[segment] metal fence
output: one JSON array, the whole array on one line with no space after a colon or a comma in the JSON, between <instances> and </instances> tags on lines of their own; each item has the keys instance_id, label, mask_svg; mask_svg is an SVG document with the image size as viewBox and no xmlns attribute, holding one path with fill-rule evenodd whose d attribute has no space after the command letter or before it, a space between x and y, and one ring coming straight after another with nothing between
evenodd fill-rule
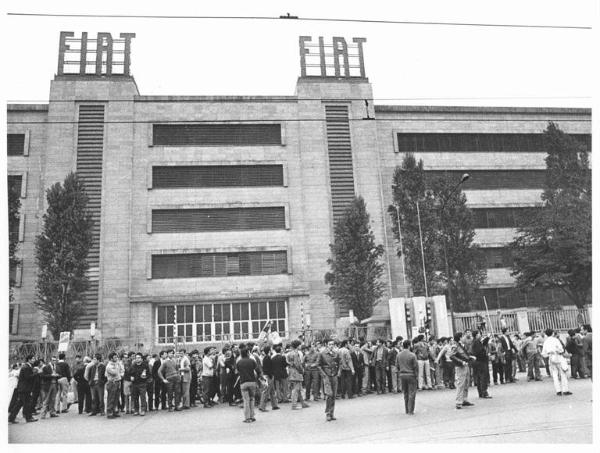
<instances>
[{"instance_id":1,"label":"metal fence","mask_svg":"<svg viewBox=\"0 0 600 453\"><path fill-rule=\"evenodd\" d=\"M467 329L478 329L485 333L494 333L501 332L503 327L507 327L507 332L512 333L518 332L517 316L516 313L505 312L501 314L493 313L488 314L485 312L478 312L474 313L454 313L455 325L455 330L461 332Z\"/></svg>"},{"instance_id":2,"label":"metal fence","mask_svg":"<svg viewBox=\"0 0 600 453\"><path fill-rule=\"evenodd\" d=\"M76 355L91 356L96 353L100 353L104 357L113 352L121 353L126 351L139 352L146 354L152 354L168 348L183 348L189 351L196 349L201 351L208 346L213 346L220 350L226 345L251 341L257 344L267 344L268 340L245 337L216 336L204 338L207 341L197 342L189 342L185 337L169 338L170 342L157 344L144 342L139 338L109 338L100 340L74 341L69 342L65 355L67 363L74 363ZM390 327L358 326L353 325L346 328L334 329L308 329L290 332L279 332L284 344L298 338L307 344L316 341L325 341L331 338L338 340L351 339L360 340L391 339L391 331ZM13 363L22 362L26 356L30 355L47 360L51 357L58 355L58 341L12 343L9 348L9 361Z\"/></svg>"},{"instance_id":3,"label":"metal fence","mask_svg":"<svg viewBox=\"0 0 600 453\"><path fill-rule=\"evenodd\" d=\"M528 312L527 315L530 329L537 331L543 330L549 328L562 331L576 328L582 324L585 324L590 322L587 309L565 309L561 310Z\"/></svg>"}]
</instances>

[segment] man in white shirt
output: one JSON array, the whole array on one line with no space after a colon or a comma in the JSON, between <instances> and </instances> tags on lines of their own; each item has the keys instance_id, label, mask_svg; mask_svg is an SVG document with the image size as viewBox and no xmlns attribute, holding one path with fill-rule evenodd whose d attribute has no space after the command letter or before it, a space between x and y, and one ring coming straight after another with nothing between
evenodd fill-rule
<instances>
[{"instance_id":1,"label":"man in white shirt","mask_svg":"<svg viewBox=\"0 0 600 453\"><path fill-rule=\"evenodd\" d=\"M216 349L211 347L204 348L204 356L202 362L202 389L205 408L209 408L215 405L214 398L216 392L214 388L215 362Z\"/></svg>"},{"instance_id":2,"label":"man in white shirt","mask_svg":"<svg viewBox=\"0 0 600 453\"><path fill-rule=\"evenodd\" d=\"M566 360L563 355L564 351L564 348L561 342L557 337L555 332L551 329L547 329L545 333L547 337L542 348L542 356L548 358L551 375L552 375L556 392L558 396L567 395L572 395L568 388L568 383L566 371Z\"/></svg>"}]
</instances>

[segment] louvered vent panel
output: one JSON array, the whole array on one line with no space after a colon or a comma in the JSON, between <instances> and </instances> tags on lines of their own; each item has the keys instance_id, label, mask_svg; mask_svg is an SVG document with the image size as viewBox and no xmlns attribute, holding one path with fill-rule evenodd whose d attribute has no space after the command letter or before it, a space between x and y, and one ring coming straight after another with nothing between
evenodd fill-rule
<instances>
[{"instance_id":1,"label":"louvered vent panel","mask_svg":"<svg viewBox=\"0 0 600 453\"><path fill-rule=\"evenodd\" d=\"M101 105L80 105L79 112L77 147L77 172L85 188L88 198L88 207L95 222L92 231L93 243L87 258L90 268L99 269L100 228L101 214L102 170L105 107ZM81 328L88 326L90 322L97 320L98 310L98 281L95 277L90 282L90 286L85 296L84 314L78 323Z\"/></svg>"},{"instance_id":2,"label":"louvered vent panel","mask_svg":"<svg viewBox=\"0 0 600 453\"><path fill-rule=\"evenodd\" d=\"M25 134L7 134L7 156L15 156L24 155L24 150Z\"/></svg>"},{"instance_id":3,"label":"louvered vent panel","mask_svg":"<svg viewBox=\"0 0 600 453\"><path fill-rule=\"evenodd\" d=\"M281 124L154 124L153 129L153 145L158 146L245 146L268 145L281 145Z\"/></svg>"},{"instance_id":4,"label":"louvered vent panel","mask_svg":"<svg viewBox=\"0 0 600 453\"><path fill-rule=\"evenodd\" d=\"M427 176L431 182L435 177L447 177L455 181L459 181L463 174L468 173L471 177L461 185L463 190L488 190L511 189L543 189L545 184L546 170L466 170L434 170L426 171Z\"/></svg>"},{"instance_id":5,"label":"louvered vent panel","mask_svg":"<svg viewBox=\"0 0 600 453\"><path fill-rule=\"evenodd\" d=\"M184 254L152 255L152 279L176 278L193 278L250 275L274 275L287 273L287 253L283 251L276 251L272 252L251 252L208 254Z\"/></svg>"},{"instance_id":6,"label":"louvered vent panel","mask_svg":"<svg viewBox=\"0 0 600 453\"><path fill-rule=\"evenodd\" d=\"M153 188L182 188L205 187L283 186L283 165L228 165L226 166L153 166Z\"/></svg>"},{"instance_id":7,"label":"louvered vent panel","mask_svg":"<svg viewBox=\"0 0 600 453\"><path fill-rule=\"evenodd\" d=\"M334 224L343 216L344 212L355 196L353 171L352 152L350 134L350 126L347 106L325 106L329 165L333 218ZM348 316L348 308L344 306L337 306L337 315L343 317Z\"/></svg>"},{"instance_id":8,"label":"louvered vent panel","mask_svg":"<svg viewBox=\"0 0 600 453\"><path fill-rule=\"evenodd\" d=\"M194 232L222 231L255 230L285 229L285 207L258 207L256 208L233 208L211 209L161 209L152 211L152 232L157 233Z\"/></svg>"},{"instance_id":9,"label":"louvered vent panel","mask_svg":"<svg viewBox=\"0 0 600 453\"><path fill-rule=\"evenodd\" d=\"M350 127L348 113L348 106L326 106L326 121L331 189L333 217L334 223L340 219L348 205L355 198L353 171L352 155L350 135Z\"/></svg>"}]
</instances>

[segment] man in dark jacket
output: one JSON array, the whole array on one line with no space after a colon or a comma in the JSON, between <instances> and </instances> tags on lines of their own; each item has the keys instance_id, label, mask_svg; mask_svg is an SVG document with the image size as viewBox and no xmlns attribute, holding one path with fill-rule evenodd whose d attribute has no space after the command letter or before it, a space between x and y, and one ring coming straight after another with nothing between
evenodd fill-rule
<instances>
[{"instance_id":1,"label":"man in dark jacket","mask_svg":"<svg viewBox=\"0 0 600 453\"><path fill-rule=\"evenodd\" d=\"M326 404L325 411L327 421L337 420L334 416L335 402L337 391L337 380L340 370L340 357L337 351L335 351L335 341L330 339L327 343L327 349L320 353L319 360L317 365L323 381Z\"/></svg>"},{"instance_id":2,"label":"man in dark jacket","mask_svg":"<svg viewBox=\"0 0 600 453\"><path fill-rule=\"evenodd\" d=\"M485 399L493 398L488 394L489 378L489 363L487 347L489 340L487 336L482 340L482 336L480 330L474 330L473 333L474 339L472 345L472 352L475 359L473 365L473 369L476 375L475 381L477 384L479 398L487 398Z\"/></svg>"},{"instance_id":3,"label":"man in dark jacket","mask_svg":"<svg viewBox=\"0 0 600 453\"><path fill-rule=\"evenodd\" d=\"M410 351L411 343L410 339L403 342L403 349L401 352L397 353L395 365L401 384L401 390L404 395L405 409L406 414L410 415L414 415L415 403L417 388L418 364L416 355Z\"/></svg>"},{"instance_id":4,"label":"man in dark jacket","mask_svg":"<svg viewBox=\"0 0 600 453\"><path fill-rule=\"evenodd\" d=\"M43 396L43 405L41 414L41 418L45 418L47 413L49 412L51 417L59 417L56 413L56 397L58 390L58 380L59 376L56 371L57 357L52 357L50 362L43 367L41 376L42 380L42 385L41 387Z\"/></svg>"},{"instance_id":5,"label":"man in dark jacket","mask_svg":"<svg viewBox=\"0 0 600 453\"><path fill-rule=\"evenodd\" d=\"M88 382L86 381L84 376L87 365L91 360L87 356L82 362L81 356L77 354L73 372L73 377L76 382L78 401L78 413L82 414L85 409L86 414L91 412L91 390Z\"/></svg>"},{"instance_id":6,"label":"man in dark jacket","mask_svg":"<svg viewBox=\"0 0 600 453\"><path fill-rule=\"evenodd\" d=\"M507 335L507 328L503 326L502 330L502 334L500 337L500 341L505 354L504 374L506 382L514 383L515 381L513 377L512 370L512 363L518 351L515 346L509 335Z\"/></svg>"},{"instance_id":7,"label":"man in dark jacket","mask_svg":"<svg viewBox=\"0 0 600 453\"><path fill-rule=\"evenodd\" d=\"M97 353L92 361L87 365L83 376L90 386L90 390L92 395L92 410L89 415L94 416L98 414L105 415L104 400L104 393L106 380L105 371L106 367L102 360L102 354Z\"/></svg>"},{"instance_id":8,"label":"man in dark jacket","mask_svg":"<svg viewBox=\"0 0 600 453\"><path fill-rule=\"evenodd\" d=\"M143 355L139 352L135 354L135 359L129 369L129 373L131 382L131 397L133 409L133 415L137 415L144 416L147 410L146 389L147 381L151 373L147 362L143 360Z\"/></svg>"},{"instance_id":9,"label":"man in dark jacket","mask_svg":"<svg viewBox=\"0 0 600 453\"><path fill-rule=\"evenodd\" d=\"M386 373L386 369L388 365L388 351L384 344L383 339L378 339L375 349L373 350L371 358L375 368L375 374L376 388L377 394L381 394L386 393L385 387Z\"/></svg>"},{"instance_id":10,"label":"man in dark jacket","mask_svg":"<svg viewBox=\"0 0 600 453\"><path fill-rule=\"evenodd\" d=\"M578 330L570 329L568 331L568 336L566 340L565 349L571 355L570 359L571 371L571 379L584 378L585 376L583 354L583 342Z\"/></svg>"},{"instance_id":11,"label":"man in dark jacket","mask_svg":"<svg viewBox=\"0 0 600 453\"><path fill-rule=\"evenodd\" d=\"M66 356L64 352L61 352L58 357L58 361L56 364L56 371L59 375L58 380L58 391L60 395L60 401L57 408L60 412L64 413L68 412L69 405L68 400L68 393L72 376L69 364L66 361Z\"/></svg>"},{"instance_id":12,"label":"man in dark jacket","mask_svg":"<svg viewBox=\"0 0 600 453\"><path fill-rule=\"evenodd\" d=\"M305 376L304 380L305 384L305 400L309 402L312 391L314 401L320 400L320 393L321 381L319 372L317 368L317 364L320 353L315 344L312 344L304 357L304 362Z\"/></svg>"},{"instance_id":13,"label":"man in dark jacket","mask_svg":"<svg viewBox=\"0 0 600 453\"><path fill-rule=\"evenodd\" d=\"M259 410L263 412L267 412L266 405L267 399L270 399L272 410L279 410L278 403L278 398L275 389L272 360L270 356L271 349L268 345L263 348L264 356L262 360L262 370L265 381L265 385L263 385L261 392L261 398L259 406ZM306 392L309 392L308 388Z\"/></svg>"},{"instance_id":14,"label":"man in dark jacket","mask_svg":"<svg viewBox=\"0 0 600 453\"><path fill-rule=\"evenodd\" d=\"M152 372L152 376L154 383L154 387L155 409L158 410L160 405L162 410L167 410L167 395L166 386L163 381L158 375L158 371L162 364L162 362L166 360L167 351L161 351L159 354L159 358L157 358L153 364Z\"/></svg>"},{"instance_id":15,"label":"man in dark jacket","mask_svg":"<svg viewBox=\"0 0 600 453\"><path fill-rule=\"evenodd\" d=\"M198 375L199 355L199 351L194 349L191 353L190 362L191 371L190 394L191 407L197 407L196 403L198 390Z\"/></svg>"},{"instance_id":16,"label":"man in dark jacket","mask_svg":"<svg viewBox=\"0 0 600 453\"><path fill-rule=\"evenodd\" d=\"M272 357L272 366L273 376L275 383L275 388L279 399L278 403L286 403L290 402L287 396L287 381L288 383L287 362L285 356L281 355L282 348L280 344L274 346L275 353Z\"/></svg>"},{"instance_id":17,"label":"man in dark jacket","mask_svg":"<svg viewBox=\"0 0 600 453\"><path fill-rule=\"evenodd\" d=\"M456 332L454 336L455 343L452 347L448 355L454 364L455 366L455 376L457 392L456 399L456 408L460 409L463 407L472 406L474 405L467 400L468 396L468 390L470 382L470 370L469 365L475 358L467 353L467 348L464 342L466 335L461 332Z\"/></svg>"},{"instance_id":18,"label":"man in dark jacket","mask_svg":"<svg viewBox=\"0 0 600 453\"><path fill-rule=\"evenodd\" d=\"M34 422L38 420L32 416L32 408L31 393L33 388L34 370L32 365L33 363L33 355L28 355L20 370L17 387L18 400L9 415L8 423L16 423L16 416L23 407L23 415L27 422Z\"/></svg>"}]
</instances>

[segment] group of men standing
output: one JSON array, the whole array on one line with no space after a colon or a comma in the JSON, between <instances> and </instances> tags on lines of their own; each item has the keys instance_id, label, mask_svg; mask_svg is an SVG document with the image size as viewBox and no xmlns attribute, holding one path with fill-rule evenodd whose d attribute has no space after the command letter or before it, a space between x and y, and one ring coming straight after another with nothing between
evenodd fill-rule
<instances>
[{"instance_id":1,"label":"group of men standing","mask_svg":"<svg viewBox=\"0 0 600 453\"><path fill-rule=\"evenodd\" d=\"M106 362L99 353L92 358L77 356L72 371L63 353L46 363L29 355L20 370L14 399L9 409L9 422L14 423L21 407L26 422L35 422L39 409L42 418L58 416L69 409L67 395L72 377L75 383L79 414L101 415L116 419L122 413L143 416L149 411L162 409L170 412L191 409L199 398L206 409L224 401L233 406L243 403L246 423L255 421L254 406L266 413L268 401L272 410L278 410L281 403L291 403L292 410L309 407L306 401L324 398L326 419L333 422L336 398L355 398L370 393L403 392L406 414L414 414L416 391L443 387L456 389L456 409L474 405L468 399L469 386L475 384L480 399L490 399L490 364L494 383L513 383L519 357L526 363L528 380L541 380L540 369L545 366L554 383L558 395L570 395L566 374L570 357L571 378L592 376L592 335L590 325L584 325L581 329L571 330L565 344L551 328L540 334L527 332L524 339L509 336L504 328L501 334L485 335L476 329L456 333L452 338L426 339L421 335L412 340L376 341L332 340L304 345L297 339L285 347L281 344L260 347L254 343L226 346L219 352L213 347L205 347L202 358L196 349L189 356L184 349L177 352L172 348L150 356L139 353L110 353Z\"/></svg>"}]
</instances>

